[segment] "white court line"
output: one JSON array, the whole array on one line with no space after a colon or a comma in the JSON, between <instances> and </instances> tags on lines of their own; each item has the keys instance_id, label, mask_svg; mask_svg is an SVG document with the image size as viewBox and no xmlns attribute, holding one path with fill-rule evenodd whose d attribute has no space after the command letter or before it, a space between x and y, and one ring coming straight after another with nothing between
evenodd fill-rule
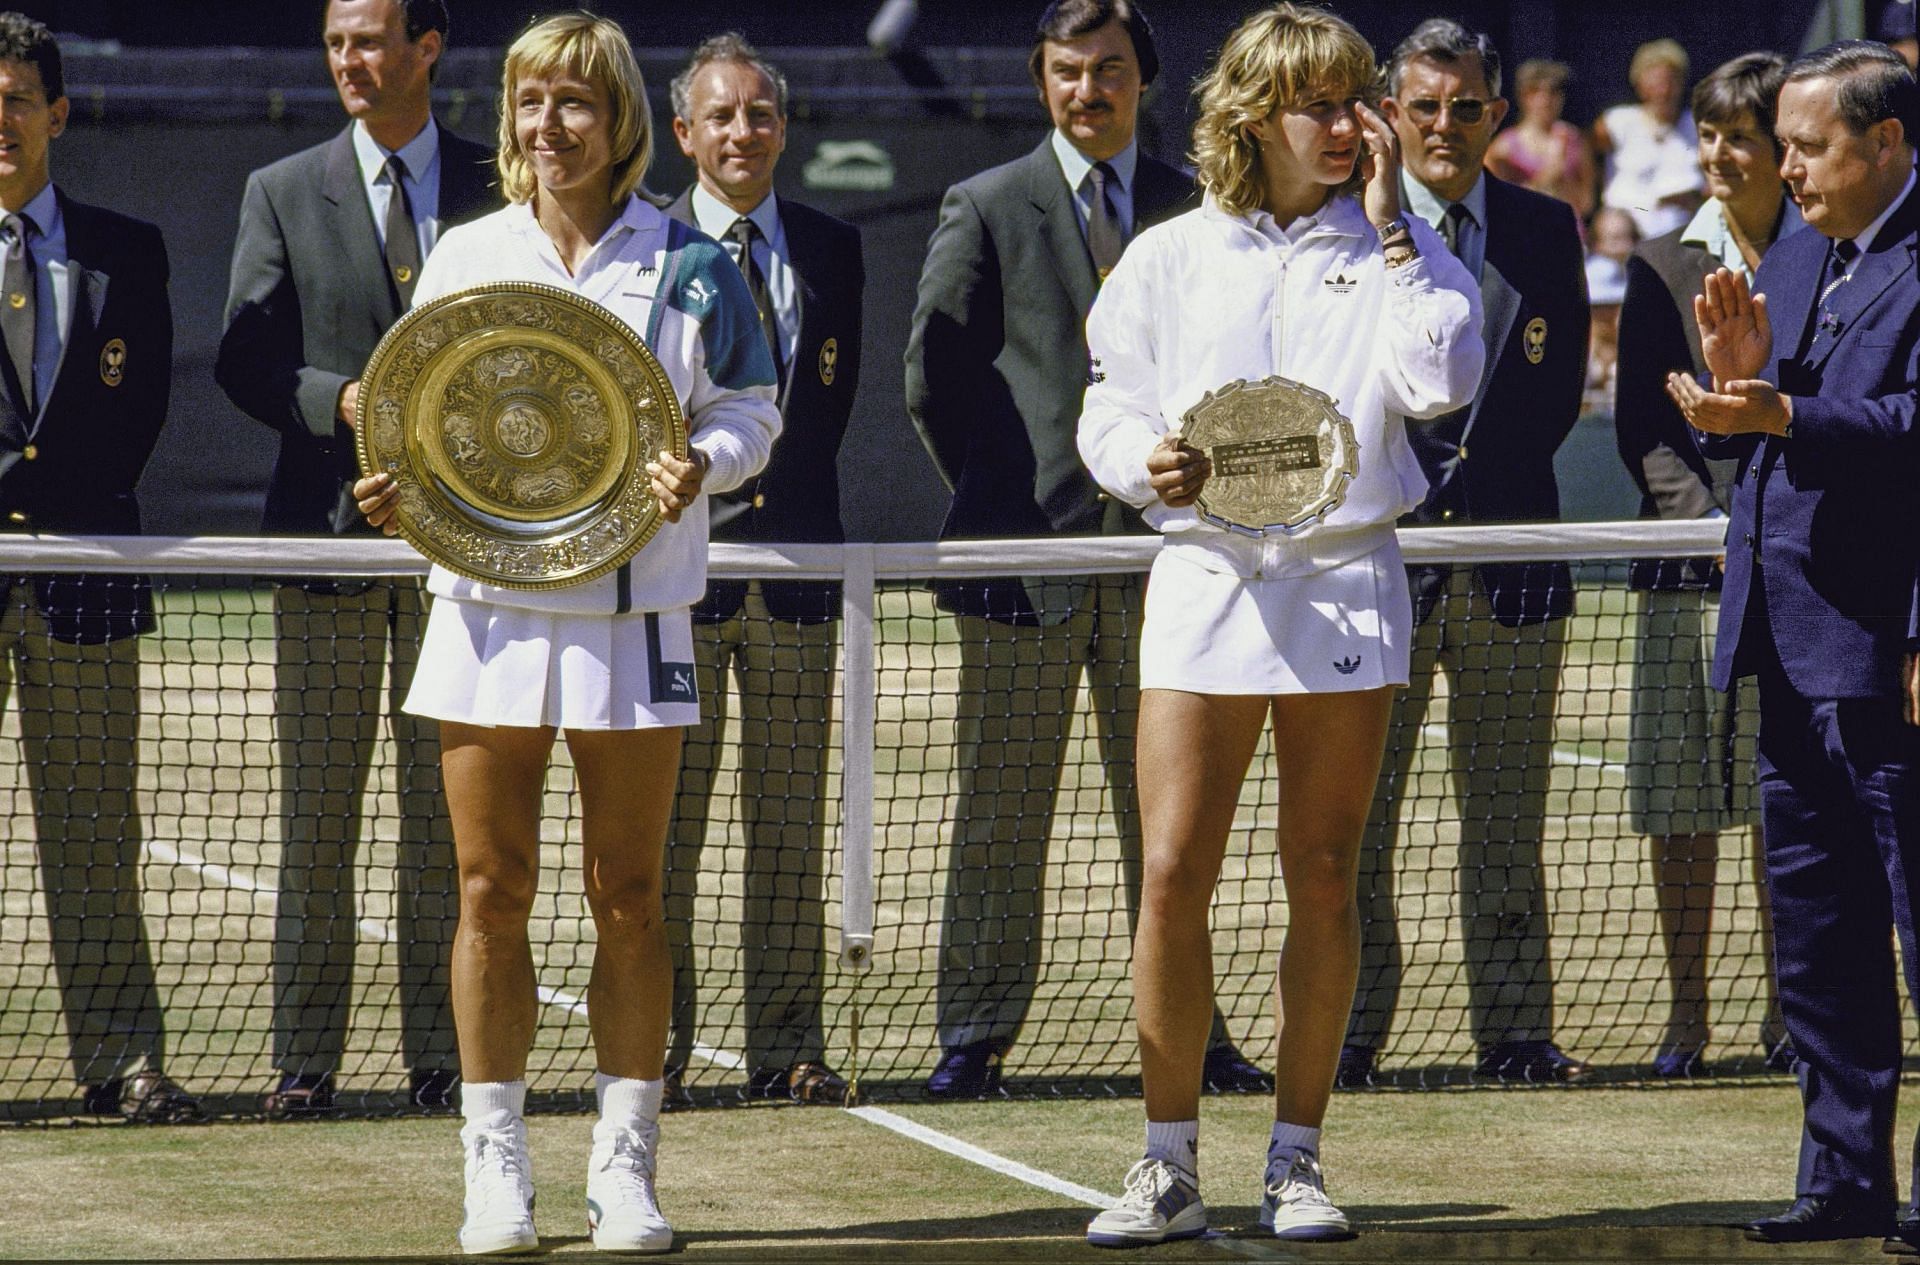
<instances>
[{"instance_id":1,"label":"white court line","mask_svg":"<svg viewBox=\"0 0 1920 1265\"><path fill-rule=\"evenodd\" d=\"M1622 776L1628 772L1628 765L1609 761L1602 757L1589 755L1555 744L1551 757L1554 763L1584 767L1593 767ZM1444 739L1449 736L1446 725L1436 722L1426 722L1420 730L1424 739Z\"/></svg>"},{"instance_id":2,"label":"white court line","mask_svg":"<svg viewBox=\"0 0 1920 1265\"><path fill-rule=\"evenodd\" d=\"M142 846L153 860L169 865L190 869L220 885L253 894L260 903L271 906L277 901L277 892L228 867L183 851L165 843L149 840ZM537 997L543 1003L584 1018L588 1014L585 999L561 990L542 985L537 987ZM695 1043L691 1051L693 1056L711 1064L735 1071L746 1071L745 1059L733 1052ZM392 942L395 938L392 923L363 918L356 923L362 934L383 942Z\"/></svg>"},{"instance_id":3,"label":"white court line","mask_svg":"<svg viewBox=\"0 0 1920 1265\"><path fill-rule=\"evenodd\" d=\"M881 1108L868 1106L849 1109L847 1113L945 1153L1019 1181L1101 1210L1113 1207L1118 1202L1115 1197L999 1155ZM1210 1232L1201 1242L1247 1258L1262 1260L1295 1259L1275 1247Z\"/></svg>"},{"instance_id":4,"label":"white court line","mask_svg":"<svg viewBox=\"0 0 1920 1265\"><path fill-rule=\"evenodd\" d=\"M1069 1181L991 1152L878 1107L864 1106L848 1109L850 1114L930 1147L1024 1183L1102 1210L1110 1208L1117 1202L1116 1197Z\"/></svg>"}]
</instances>

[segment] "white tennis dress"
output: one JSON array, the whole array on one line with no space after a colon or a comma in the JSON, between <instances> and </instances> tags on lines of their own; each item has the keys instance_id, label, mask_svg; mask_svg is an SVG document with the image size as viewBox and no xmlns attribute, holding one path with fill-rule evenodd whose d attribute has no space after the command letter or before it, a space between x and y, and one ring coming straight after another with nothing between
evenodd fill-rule
<instances>
[{"instance_id":1,"label":"white tennis dress","mask_svg":"<svg viewBox=\"0 0 1920 1265\"><path fill-rule=\"evenodd\" d=\"M1140 234L1105 283L1089 316L1090 382L1078 431L1079 450L1097 482L1111 494L1137 507L1166 538L1149 580L1141 655L1141 686L1223 695L1350 691L1407 683L1412 621L1408 586L1393 533L1396 520L1422 500L1428 483L1406 438L1406 418L1433 418L1466 405L1477 390L1485 359L1478 285L1424 222L1408 217L1420 257L1396 270L1386 269L1377 234L1354 199L1342 196L1283 230L1267 213L1229 215L1209 195L1202 207ZM1145 462L1157 443L1204 394L1239 378L1254 382L1276 373L1324 391L1354 424L1359 466L1343 503L1323 520L1291 536L1245 537L1158 501Z\"/></svg>"},{"instance_id":2,"label":"white tennis dress","mask_svg":"<svg viewBox=\"0 0 1920 1265\"><path fill-rule=\"evenodd\" d=\"M416 304L482 283L523 280L568 288L613 311L646 339L679 394L694 447L711 461L701 492L676 525L668 522L630 562L601 579L559 589L527 592L471 581L435 565L427 586L435 598L406 709L416 714L481 725L616 729L692 725L700 716L694 680L690 608L705 593L709 494L733 489L764 467L780 428L773 365L752 298L737 268L717 244L632 195L618 219L571 276L528 205L516 205L445 233L421 272Z\"/></svg>"}]
</instances>

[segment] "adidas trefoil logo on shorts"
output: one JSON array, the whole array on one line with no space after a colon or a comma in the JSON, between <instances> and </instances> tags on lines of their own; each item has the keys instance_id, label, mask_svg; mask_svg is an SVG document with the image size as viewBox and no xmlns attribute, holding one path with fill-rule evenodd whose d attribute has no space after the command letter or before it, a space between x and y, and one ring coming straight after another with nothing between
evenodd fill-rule
<instances>
[{"instance_id":1,"label":"adidas trefoil logo on shorts","mask_svg":"<svg viewBox=\"0 0 1920 1265\"><path fill-rule=\"evenodd\" d=\"M1333 666L1341 675L1350 676L1356 673L1362 664L1362 656L1355 655L1334 661Z\"/></svg>"}]
</instances>

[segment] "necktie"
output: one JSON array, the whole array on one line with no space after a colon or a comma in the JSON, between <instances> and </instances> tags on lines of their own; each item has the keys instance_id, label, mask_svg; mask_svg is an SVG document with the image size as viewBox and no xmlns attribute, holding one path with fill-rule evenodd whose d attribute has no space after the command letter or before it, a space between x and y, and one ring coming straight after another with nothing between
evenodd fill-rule
<instances>
[{"instance_id":1,"label":"necktie","mask_svg":"<svg viewBox=\"0 0 1920 1265\"><path fill-rule=\"evenodd\" d=\"M1443 242L1451 253L1459 258L1461 254L1460 242L1464 226L1472 217L1463 203L1453 203L1448 206L1440 224L1438 230Z\"/></svg>"},{"instance_id":2,"label":"necktie","mask_svg":"<svg viewBox=\"0 0 1920 1265\"><path fill-rule=\"evenodd\" d=\"M1837 337L1840 327L1839 319L1832 309L1831 300L1848 278L1848 267L1861 251L1852 239L1837 239L1830 245L1817 305L1818 311L1816 327L1809 349L1823 338Z\"/></svg>"},{"instance_id":3,"label":"necktie","mask_svg":"<svg viewBox=\"0 0 1920 1265\"><path fill-rule=\"evenodd\" d=\"M760 322L780 380L785 382L777 319L764 276L753 253L753 243L761 235L753 221L744 216L736 219L728 231L728 238L734 244L737 260L759 312Z\"/></svg>"},{"instance_id":4,"label":"necktie","mask_svg":"<svg viewBox=\"0 0 1920 1265\"><path fill-rule=\"evenodd\" d=\"M1111 183L1118 177L1106 162L1095 162L1088 174L1093 196L1088 210L1087 239L1088 247L1099 276L1104 279L1118 262L1125 245L1120 219L1111 199Z\"/></svg>"},{"instance_id":5,"label":"necktie","mask_svg":"<svg viewBox=\"0 0 1920 1265\"><path fill-rule=\"evenodd\" d=\"M34 351L36 329L34 272L26 240L31 222L23 215L15 213L0 217L0 247L4 247L4 274L0 281L4 288L4 300L0 300L0 329L15 378L8 386L17 387L16 402L25 416L31 417L35 414Z\"/></svg>"},{"instance_id":6,"label":"necktie","mask_svg":"<svg viewBox=\"0 0 1920 1265\"><path fill-rule=\"evenodd\" d=\"M388 158L385 169L391 188L385 220L385 257L399 303L403 310L410 306L421 265L417 228L403 180L407 173L406 165L397 153Z\"/></svg>"}]
</instances>

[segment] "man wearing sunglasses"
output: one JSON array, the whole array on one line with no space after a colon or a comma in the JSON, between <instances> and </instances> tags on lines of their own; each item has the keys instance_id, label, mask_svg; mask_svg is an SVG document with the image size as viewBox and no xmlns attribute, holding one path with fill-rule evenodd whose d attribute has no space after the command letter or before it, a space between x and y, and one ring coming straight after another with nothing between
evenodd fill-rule
<instances>
[{"instance_id":1,"label":"man wearing sunglasses","mask_svg":"<svg viewBox=\"0 0 1920 1265\"><path fill-rule=\"evenodd\" d=\"M1450 699L1446 751L1476 753L1469 766L1451 771L1460 807L1459 884L1464 957L1480 1075L1515 1081L1563 1081L1588 1070L1554 1044L1546 901L1540 855L1551 764L1555 702L1573 598L1570 571L1562 562L1411 569L1417 625L1409 687L1398 699L1362 858L1363 960L1339 1082L1366 1084L1397 1003L1404 956L1395 921L1393 849L1436 673L1446 673ZM1560 513L1552 457L1579 416L1589 321L1582 248L1573 211L1561 202L1499 180L1483 170L1484 158L1508 105L1500 96L1500 59L1490 40L1447 19L1421 24L1392 54L1384 109L1403 150L1403 205L1431 223L1481 285L1487 362L1476 398L1466 409L1408 429L1432 489L1411 520L1424 524L1554 520Z\"/></svg>"}]
</instances>

